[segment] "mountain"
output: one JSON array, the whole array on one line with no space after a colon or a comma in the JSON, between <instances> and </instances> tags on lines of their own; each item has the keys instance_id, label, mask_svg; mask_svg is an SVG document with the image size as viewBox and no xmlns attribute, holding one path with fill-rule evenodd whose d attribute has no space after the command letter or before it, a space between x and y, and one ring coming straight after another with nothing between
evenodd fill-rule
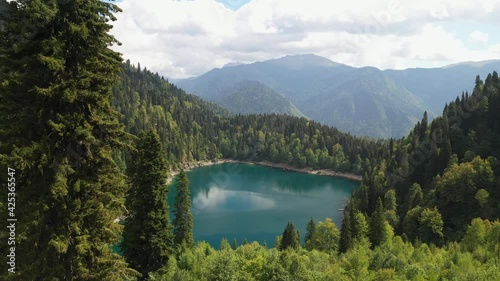
<instances>
[{"instance_id":1,"label":"mountain","mask_svg":"<svg viewBox=\"0 0 500 281\"><path fill-rule=\"evenodd\" d=\"M377 137L398 137L407 134L409 129L418 121L425 110L420 100L413 95L407 90L396 83L393 79L373 68L364 68L353 72L347 77L343 78L343 82L336 85L329 90L320 95L312 97L302 103L302 111L312 119L322 123L333 125L342 130L351 132L356 135L365 135Z\"/></svg>"},{"instance_id":2,"label":"mountain","mask_svg":"<svg viewBox=\"0 0 500 281\"><path fill-rule=\"evenodd\" d=\"M255 114L272 113L285 114L300 117L307 117L288 100L281 95L262 83L255 81L249 81L245 80L237 83L225 90L223 95L216 100L216 103L233 112L244 114Z\"/></svg>"},{"instance_id":3,"label":"mountain","mask_svg":"<svg viewBox=\"0 0 500 281\"><path fill-rule=\"evenodd\" d=\"M378 159L387 155L388 141L359 138L307 119L283 114L252 115L235 115L220 107L196 96L187 94L182 90L155 74L132 65L127 61L113 90L113 107L120 113L122 122L127 132L137 135L150 129L156 131L165 149L166 157L169 166L175 169L181 168L184 163L188 163L226 158L248 161L267 161L289 165L300 168L309 167L320 169L334 169L338 171L362 174L369 162L363 159ZM278 94L258 82L246 81L239 83L241 89L255 89L263 94L263 98L283 103L284 108L291 108L293 113L294 108ZM238 92L238 85L221 94L221 98L228 100L234 97L243 100L242 105L253 106L244 92ZM126 152L116 150L115 159L124 170L126 163ZM253 102L266 107L266 100ZM227 92L233 94L224 97Z\"/></svg>"},{"instance_id":4,"label":"mountain","mask_svg":"<svg viewBox=\"0 0 500 281\"><path fill-rule=\"evenodd\" d=\"M308 54L291 56L249 64L239 65L212 70L198 77L176 81L177 85L188 92L217 103L227 90L242 81L249 80L258 82L281 94L304 114L312 119L356 135L383 138L395 137L399 138L407 134L426 111L431 118L438 115L446 103L456 98L460 92L471 91L472 79L478 75L483 76L500 68L500 61L490 61L475 63L465 63L439 68L418 68L402 70L381 70L371 67L354 68L319 56ZM247 94L256 94L248 90Z\"/></svg>"},{"instance_id":5,"label":"mountain","mask_svg":"<svg viewBox=\"0 0 500 281\"><path fill-rule=\"evenodd\" d=\"M177 85L189 92L224 106L218 102L228 88L233 86L241 81L250 80L257 81L282 94L287 100L296 105L299 110L312 119L356 135L365 135L375 137L400 137L408 133L415 123L422 115L425 110L420 100L398 85L388 76L376 68L363 68L359 69L333 62L325 58L313 55L300 55L226 68L212 70L201 76L193 79L178 81Z\"/></svg>"},{"instance_id":6,"label":"mountain","mask_svg":"<svg viewBox=\"0 0 500 281\"><path fill-rule=\"evenodd\" d=\"M179 86L188 92L199 96L210 101L215 101L218 97L222 95L227 88L241 81L247 80L252 81L257 81L266 85L290 99L295 105L297 101L302 101L304 97L304 92L309 92L314 93L314 89L311 89L310 84L324 80L325 70L332 74L351 69L351 67L335 63L327 59L313 55L302 55L298 56L289 56L278 59L255 63L222 68L223 69L216 68L198 77L173 81Z\"/></svg>"},{"instance_id":7,"label":"mountain","mask_svg":"<svg viewBox=\"0 0 500 281\"><path fill-rule=\"evenodd\" d=\"M399 84L407 89L422 100L427 110L433 112L440 112L444 105L451 100L455 99L460 93L468 91L470 93L475 82L475 77L479 75L484 78L487 74L500 69L500 60L490 60L478 62L467 62L455 64L439 68L414 68L403 70L387 70L383 72L393 79Z\"/></svg>"},{"instance_id":8,"label":"mountain","mask_svg":"<svg viewBox=\"0 0 500 281\"><path fill-rule=\"evenodd\" d=\"M224 68L231 67L235 66L244 65L244 63L238 62L231 62L226 64L222 67Z\"/></svg>"}]
</instances>

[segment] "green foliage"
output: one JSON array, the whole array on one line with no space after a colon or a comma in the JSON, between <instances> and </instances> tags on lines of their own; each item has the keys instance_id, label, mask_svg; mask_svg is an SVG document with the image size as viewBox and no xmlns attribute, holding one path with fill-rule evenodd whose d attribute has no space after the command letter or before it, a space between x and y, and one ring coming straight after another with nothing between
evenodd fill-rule
<instances>
[{"instance_id":1,"label":"green foliage","mask_svg":"<svg viewBox=\"0 0 500 281\"><path fill-rule=\"evenodd\" d=\"M483 207L487 204L489 197L489 193L487 190L483 189L479 189L475 195L474 197L478 202L481 207Z\"/></svg>"},{"instance_id":2,"label":"green foliage","mask_svg":"<svg viewBox=\"0 0 500 281\"><path fill-rule=\"evenodd\" d=\"M128 173L131 187L126 198L126 206L129 213L125 221L125 226L123 232L123 240L121 244L122 252L130 266L140 272L143 277L147 277L149 272L155 271L166 264L172 251L173 242L172 229L170 222L168 203L165 199L168 191L165 183L167 176L167 166L162 147L158 135L151 130L140 135L139 139L136 143L136 150L132 154L128 167Z\"/></svg>"},{"instance_id":3,"label":"green foliage","mask_svg":"<svg viewBox=\"0 0 500 281\"><path fill-rule=\"evenodd\" d=\"M354 229L355 225L355 221L354 214L355 216L354 205L352 201L347 204L347 205L343 212L343 218L339 242L339 250L342 254L353 247L354 241L355 230Z\"/></svg>"},{"instance_id":4,"label":"green foliage","mask_svg":"<svg viewBox=\"0 0 500 281\"><path fill-rule=\"evenodd\" d=\"M500 188L500 81L495 71L482 82L478 76L473 94L465 93L447 106L440 117L429 123L427 113L406 138L388 141L358 138L304 118L276 115L232 116L222 109L185 93L158 75L126 63L120 74L121 56L109 48L118 42L109 33L118 6L99 0L35 1L20 0L8 2L1 0L0 61L0 160L3 166L16 167L17 199L24 204L17 215L26 219L16 229L18 246L19 274L10 277L15 280L129 280L138 276L111 247L119 241L121 226L113 220L129 211L123 235L123 252L130 265L152 280L451 280L500 280ZM330 219L308 227L306 249L301 249L299 232L289 223L273 250L247 241L237 248L222 240L220 252L205 243L194 244L189 183L185 173L180 171L174 215L173 235L170 231L165 182L168 168L179 169L187 162L218 159L222 157L255 161L268 161L300 167L324 168L363 174L363 183L346 206L341 234ZM380 98L400 91L383 76L382 84L366 78L372 75L369 71L361 76L360 94L372 93L369 89L379 89ZM120 117L127 132L141 136L134 150L126 144L131 138L119 122ZM344 109L360 104L359 96L351 100L341 100L339 108ZM125 201L128 186L120 169L127 169L131 188ZM402 115L397 111L389 111L395 120ZM393 235L393 228L410 242ZM172 241L179 247L173 254Z\"/></svg>"},{"instance_id":5,"label":"green foliage","mask_svg":"<svg viewBox=\"0 0 500 281\"><path fill-rule=\"evenodd\" d=\"M340 261L340 265L344 271L344 275L350 280L354 280L358 281L370 279L369 262L370 262L369 255L369 249L364 245L357 245L350 251L343 255Z\"/></svg>"},{"instance_id":6,"label":"green foliage","mask_svg":"<svg viewBox=\"0 0 500 281\"><path fill-rule=\"evenodd\" d=\"M353 230L354 236L354 241L358 243L364 241L368 242L369 229L369 225L366 219L365 215L359 212L356 212L354 218L354 232Z\"/></svg>"},{"instance_id":7,"label":"green foliage","mask_svg":"<svg viewBox=\"0 0 500 281\"><path fill-rule=\"evenodd\" d=\"M462 242L463 249L472 252L479 249L479 247L485 244L486 234L487 229L491 228L489 221L484 221L478 218L472 220L471 224L468 228Z\"/></svg>"},{"instance_id":8,"label":"green foliage","mask_svg":"<svg viewBox=\"0 0 500 281\"><path fill-rule=\"evenodd\" d=\"M418 183L414 183L411 188L408 196L407 203L407 210L410 210L423 204L423 194L422 189Z\"/></svg>"},{"instance_id":9,"label":"green foliage","mask_svg":"<svg viewBox=\"0 0 500 281\"><path fill-rule=\"evenodd\" d=\"M419 218L420 228L420 238L424 241L430 241L438 244L443 237L443 221L440 213L437 208L430 209L426 207L421 213Z\"/></svg>"},{"instance_id":10,"label":"green foliage","mask_svg":"<svg viewBox=\"0 0 500 281\"><path fill-rule=\"evenodd\" d=\"M363 184L352 200L357 202L357 208L371 217L378 215L376 208L378 198L383 197L386 210L386 217L397 233L410 240L441 244L446 241L456 241L462 238L465 233L465 227L473 218L500 219L500 214L500 180L500 167L497 160L500 156L500 137L499 116L496 110L500 109L500 86L496 71L486 77L484 82L477 78L473 94L466 93L446 106L442 115L429 123L427 114L408 136L398 141L390 141L390 156L377 159L373 169L365 170ZM396 200L391 195L395 194Z\"/></svg>"},{"instance_id":11,"label":"green foliage","mask_svg":"<svg viewBox=\"0 0 500 281\"><path fill-rule=\"evenodd\" d=\"M384 206L385 210L389 211L393 211L397 210L396 195L396 194L395 190L390 190L386 192L384 198Z\"/></svg>"},{"instance_id":12,"label":"green foliage","mask_svg":"<svg viewBox=\"0 0 500 281\"><path fill-rule=\"evenodd\" d=\"M194 245L193 232L192 234L193 226L193 216L191 212L191 202L189 186L189 181L186 173L182 170L179 174L178 178L178 182L176 187L177 191L177 195L175 199L174 212L175 217L173 222L174 232L174 243L178 246L184 246L189 248Z\"/></svg>"},{"instance_id":13,"label":"green foliage","mask_svg":"<svg viewBox=\"0 0 500 281\"><path fill-rule=\"evenodd\" d=\"M481 204L485 205L487 198L483 191L479 192L482 189L486 191L492 187L494 183L494 175L489 161L476 156L472 161L459 164L454 164L448 168L441 178L437 182L436 186L438 205L443 215L443 219L446 225L450 230L457 231L463 231L466 224L476 215L482 215L475 209L481 209ZM479 199L474 200L475 196Z\"/></svg>"},{"instance_id":14,"label":"green foliage","mask_svg":"<svg viewBox=\"0 0 500 281\"><path fill-rule=\"evenodd\" d=\"M285 250L289 248L299 248L300 246L300 238L299 231L295 229L294 224L290 222L289 221L282 235L282 238L279 244L280 246L280 250Z\"/></svg>"},{"instance_id":15,"label":"green foliage","mask_svg":"<svg viewBox=\"0 0 500 281\"><path fill-rule=\"evenodd\" d=\"M129 133L136 134L151 128L157 132L166 151L166 157L170 166L175 169L181 169L184 163L202 160L213 160L225 158L253 161L267 161L301 167L310 166L320 169L332 169L340 171L362 173L368 166L363 159L377 159L386 153L387 141L354 137L327 126L302 118L272 114L268 115L230 116L228 112L213 104L204 101L192 95L188 95L174 85L164 80L158 75L131 65L127 62L114 89L113 106L123 115L121 119Z\"/></svg>"},{"instance_id":16,"label":"green foliage","mask_svg":"<svg viewBox=\"0 0 500 281\"><path fill-rule=\"evenodd\" d=\"M305 248L309 250L312 250L312 247L311 242L310 242L315 234L316 229L316 225L313 219L314 218L311 218L306 227L306 232L304 244L305 244Z\"/></svg>"},{"instance_id":17,"label":"green foliage","mask_svg":"<svg viewBox=\"0 0 500 281\"><path fill-rule=\"evenodd\" d=\"M16 215L24 220L16 230L18 241L16 256L18 262L14 278L20 280L124 280L135 274L128 268L122 257L112 251L111 246L118 242L121 227L113 221L124 212L124 199L127 188L124 178L112 157L112 148L123 149L126 136L115 111L110 105L112 90L121 66L121 55L109 48L118 42L108 33L112 27L110 21L115 20L114 13L119 11L118 6L100 0L36 1L19 0L10 2L0 1L2 22L0 33L0 154L1 166L16 168L17 199L23 206L16 209Z\"/></svg>"},{"instance_id":18,"label":"green foliage","mask_svg":"<svg viewBox=\"0 0 500 281\"><path fill-rule=\"evenodd\" d=\"M293 102L301 111L312 119L323 124L337 127L342 131L348 131L353 134L381 138L395 137L400 138L409 132L426 108L435 108L435 103L429 101L430 105L424 106L420 98L407 90L404 83L399 83L392 77L393 73L372 68L353 68L345 65L337 64L324 58L313 55L297 55L251 64L219 69L207 73L199 77L178 81L178 85L190 93L195 93L205 99L218 102L221 95L225 95L228 89L232 89L242 84L249 84L244 80L249 80L266 85L283 95L282 100ZM443 92L450 94L451 90L440 92L428 100L443 96ZM279 103L273 99L267 98L268 102L276 102L276 108L285 103ZM259 92L250 92L254 87L250 83L248 92L258 96ZM437 81L436 77L431 76L422 81L430 80ZM425 96L431 89L426 89L420 93ZM448 88L452 88L455 83L446 83ZM263 109L275 108L271 106L259 106ZM443 106L445 101L440 101L439 106ZM460 78L465 76L460 71ZM439 85L444 83L434 83Z\"/></svg>"},{"instance_id":19,"label":"green foliage","mask_svg":"<svg viewBox=\"0 0 500 281\"><path fill-rule=\"evenodd\" d=\"M389 242L392 238L393 232L392 228L387 221L385 216L381 198L380 197L377 203L377 206L370 220L369 229L369 234L370 240L373 246L378 246Z\"/></svg>"},{"instance_id":20,"label":"green foliage","mask_svg":"<svg viewBox=\"0 0 500 281\"><path fill-rule=\"evenodd\" d=\"M337 253L338 249L339 242L340 236L340 232L333 221L328 217L324 222L320 221L316 226L312 236L308 242L306 242L306 249L314 249L325 252L330 253Z\"/></svg>"},{"instance_id":21,"label":"green foliage","mask_svg":"<svg viewBox=\"0 0 500 281\"><path fill-rule=\"evenodd\" d=\"M242 81L224 90L221 97L217 98L216 103L235 113L244 114L264 114L268 113L285 114L300 117L306 117L292 103L269 87L256 81Z\"/></svg>"}]
</instances>

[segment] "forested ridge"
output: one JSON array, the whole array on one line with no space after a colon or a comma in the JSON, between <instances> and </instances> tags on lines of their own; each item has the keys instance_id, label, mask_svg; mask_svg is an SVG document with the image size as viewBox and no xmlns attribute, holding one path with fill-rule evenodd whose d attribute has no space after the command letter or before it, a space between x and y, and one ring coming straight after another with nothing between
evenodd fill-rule
<instances>
[{"instance_id":1,"label":"forested ridge","mask_svg":"<svg viewBox=\"0 0 500 281\"><path fill-rule=\"evenodd\" d=\"M384 159L389 141L356 137L341 132L336 129L310 120L283 115L232 115L216 105L202 100L195 96L187 94L172 84L144 68L134 66L126 62L120 75L120 79L114 88L113 105L122 115L121 120L128 132L135 134L151 128L157 132L165 148L169 164L174 168L178 168L182 163L225 158L252 161L268 161L289 164L300 168L304 167L323 168L361 173L365 167Z\"/></svg>"},{"instance_id":2,"label":"forested ridge","mask_svg":"<svg viewBox=\"0 0 500 281\"><path fill-rule=\"evenodd\" d=\"M474 92L464 94L446 106L442 116L430 121L426 114L409 135L401 140L377 140L355 137L306 119L279 115L232 115L217 106L185 93L156 74L122 61L121 56L109 48L118 41L108 34L118 6L98 0L4 1L0 2L0 135L0 164L16 171L0 175L2 182L15 182L16 209L8 209L6 191L1 194L0 208L16 214L16 244L7 246L7 235L2 231L1 253L15 252L15 274L4 253L0 276L6 280L313 280L500 280L500 124L500 80L495 71L483 81L477 76ZM222 240L218 251L204 242L194 243L192 235L193 220L190 211L189 179L182 170L177 186L178 194L174 207L166 205L164 183L170 169L181 169L184 162L221 158L285 163L298 167L326 168L363 174L363 183L346 207L341 229L327 218L319 222L309 221L306 234L299 233L291 221L284 226L283 234L277 237L273 248L255 243ZM174 208L175 219L170 223L169 206ZM118 243L123 251L120 255L111 248ZM125 214L124 228L115 219ZM2 219L6 222L7 212L1 212Z\"/></svg>"},{"instance_id":3,"label":"forested ridge","mask_svg":"<svg viewBox=\"0 0 500 281\"><path fill-rule=\"evenodd\" d=\"M199 120L212 120L208 125L205 121L202 127L209 130L199 130L200 148L213 147L214 154L195 153L196 146L185 147L180 143L170 145L182 147L178 155L197 155L189 158L176 157L173 162L227 158L284 163L299 167L327 168L364 174L362 185L345 208L343 225L338 228L332 221L315 243L306 243L299 247L282 247L280 237L272 249L253 243L230 247L228 241L222 241L219 252L204 243L181 253L176 262L172 261L164 268L151 276L153 280L316 280L425 280L476 278L480 280L491 280L500 278L499 260L500 226L498 220L500 212L499 175L500 132L498 123L500 107L498 74L494 72L483 81L477 76L475 90L471 95L464 93L445 107L442 116L430 121L426 114L407 137L397 140L377 140L355 137L302 118L276 115L240 115L234 116L206 111L191 111L192 108L213 108L210 104L185 93L166 81L153 79L158 75L125 64L125 73L160 83L167 89L176 89L178 97L192 98L193 103L178 112ZM159 103L168 104L176 96L170 91L150 91ZM172 118L179 128L190 127L181 116L173 114ZM129 81L131 90L144 82L126 77L121 81ZM137 122L145 127L128 127L131 132L143 130L152 126L147 122ZM150 102L145 112L153 112L154 103ZM115 90L115 104L119 93Z\"/></svg>"},{"instance_id":4,"label":"forested ridge","mask_svg":"<svg viewBox=\"0 0 500 281\"><path fill-rule=\"evenodd\" d=\"M498 73L494 72L486 77L484 82L477 76L473 94L464 93L444 108L443 115L430 122L425 115L408 136L397 142L391 142L389 156L371 168L365 176L360 190L354 196L346 212L361 212L370 214L375 211L378 200L382 200L388 220L397 233L412 241L420 241L442 244L450 240L457 240L462 238L471 220L476 217L493 220L499 219L500 213L500 130L500 84ZM345 215L349 220L353 216Z\"/></svg>"}]
</instances>

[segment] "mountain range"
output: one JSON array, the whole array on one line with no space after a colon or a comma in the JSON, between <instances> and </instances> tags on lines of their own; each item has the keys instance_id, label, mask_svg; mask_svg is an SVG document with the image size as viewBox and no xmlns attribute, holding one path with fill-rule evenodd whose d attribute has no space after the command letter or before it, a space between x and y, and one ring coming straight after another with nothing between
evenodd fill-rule
<instances>
[{"instance_id":1,"label":"mountain range","mask_svg":"<svg viewBox=\"0 0 500 281\"><path fill-rule=\"evenodd\" d=\"M495 60L480 62L467 62L439 68L414 68L402 70L382 70L372 67L354 67L334 62L326 58L311 54L281 57L282 58L248 64L231 63L221 68L213 69L197 77L174 81L181 88L204 99L217 103L235 113L245 114L258 113L279 113L305 117L356 135L380 138L399 138L407 134L420 119L426 110L431 118L438 115L445 104L456 97L457 93L469 91L474 83L470 78L478 75L482 76L500 68L500 60Z\"/></svg>"}]
</instances>

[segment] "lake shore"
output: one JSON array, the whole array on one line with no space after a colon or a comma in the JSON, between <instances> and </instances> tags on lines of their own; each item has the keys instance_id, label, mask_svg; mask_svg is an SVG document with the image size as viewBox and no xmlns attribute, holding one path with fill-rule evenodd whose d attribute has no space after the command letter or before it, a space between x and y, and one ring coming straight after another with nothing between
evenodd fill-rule
<instances>
[{"instance_id":1,"label":"lake shore","mask_svg":"<svg viewBox=\"0 0 500 281\"><path fill-rule=\"evenodd\" d=\"M228 159L222 159L215 161L200 161L189 163L185 163L183 167L185 171L200 167L220 164L227 163L232 163L247 164L258 165L273 168L282 169L286 171L291 171L310 174L328 176L342 178L350 180L360 182L363 177L352 173L348 173L340 172L328 169L320 169L316 170L311 168L298 168L291 166L287 164L279 163L274 163L266 161L257 162L255 161L244 161ZM175 177L180 171L171 171L170 176L167 180L167 184L170 184Z\"/></svg>"}]
</instances>

